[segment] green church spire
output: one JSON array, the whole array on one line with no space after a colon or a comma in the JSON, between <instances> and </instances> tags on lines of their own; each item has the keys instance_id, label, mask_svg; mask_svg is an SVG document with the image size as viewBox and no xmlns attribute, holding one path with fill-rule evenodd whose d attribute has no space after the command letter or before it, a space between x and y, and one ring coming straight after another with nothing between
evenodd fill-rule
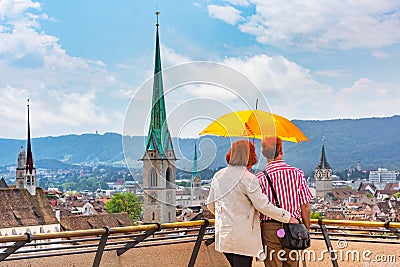
<instances>
[{"instance_id":1,"label":"green church spire","mask_svg":"<svg viewBox=\"0 0 400 267\"><path fill-rule=\"evenodd\" d=\"M157 17L156 30L156 40L155 59L152 102L151 117L149 130L147 138L146 150L156 150L159 154L161 158L164 158L165 152L167 150L173 150L172 143L169 130L167 124L165 103L164 96L161 62L160 50L159 37L159 28L158 17L160 13L156 12Z\"/></svg>"},{"instance_id":2,"label":"green church spire","mask_svg":"<svg viewBox=\"0 0 400 267\"><path fill-rule=\"evenodd\" d=\"M197 145L195 141L194 155L193 166L192 175L192 179L195 179L196 177L200 177L198 169L197 154Z\"/></svg>"}]
</instances>

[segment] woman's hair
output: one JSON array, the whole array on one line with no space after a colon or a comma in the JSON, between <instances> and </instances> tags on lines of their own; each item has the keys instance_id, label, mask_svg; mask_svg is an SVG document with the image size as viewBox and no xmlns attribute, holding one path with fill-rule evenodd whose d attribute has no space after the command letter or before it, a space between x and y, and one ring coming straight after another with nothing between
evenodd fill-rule
<instances>
[{"instance_id":1,"label":"woman's hair","mask_svg":"<svg viewBox=\"0 0 400 267\"><path fill-rule=\"evenodd\" d=\"M264 138L261 144L262 148L262 154L268 159L272 160L278 157L282 149L282 140L278 137L267 137L265 138Z\"/></svg>"},{"instance_id":2,"label":"woman's hair","mask_svg":"<svg viewBox=\"0 0 400 267\"><path fill-rule=\"evenodd\" d=\"M257 163L258 159L256 154L254 145L252 142L245 140L240 140L233 143L231 148L226 155L226 160L229 165L236 166L252 166Z\"/></svg>"}]
</instances>

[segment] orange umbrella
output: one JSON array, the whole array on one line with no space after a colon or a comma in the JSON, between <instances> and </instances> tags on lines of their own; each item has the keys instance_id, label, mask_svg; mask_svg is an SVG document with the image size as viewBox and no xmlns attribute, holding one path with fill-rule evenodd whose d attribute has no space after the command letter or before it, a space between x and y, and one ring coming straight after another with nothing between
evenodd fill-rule
<instances>
[{"instance_id":1,"label":"orange umbrella","mask_svg":"<svg viewBox=\"0 0 400 267\"><path fill-rule=\"evenodd\" d=\"M238 137L245 137L261 139L268 136L277 136L284 140L298 143L304 141L309 141L302 131L293 123L284 117L261 110L243 110L226 114L217 119L200 132L200 135L210 135Z\"/></svg>"}]
</instances>

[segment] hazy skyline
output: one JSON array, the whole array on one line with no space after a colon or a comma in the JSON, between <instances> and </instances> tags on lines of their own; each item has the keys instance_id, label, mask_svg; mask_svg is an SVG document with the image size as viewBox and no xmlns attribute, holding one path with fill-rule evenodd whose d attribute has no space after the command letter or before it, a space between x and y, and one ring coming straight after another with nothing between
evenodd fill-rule
<instances>
[{"instance_id":1,"label":"hazy skyline","mask_svg":"<svg viewBox=\"0 0 400 267\"><path fill-rule=\"evenodd\" d=\"M399 114L400 92L400 78L397 72L400 59L400 3L396 1L272 1L253 0L197 1L178 0L174 1L76 1L66 0L22 1L0 0L0 138L26 138L26 98L31 100L31 131L33 137L70 134L115 132L122 133L125 113L132 98L141 86L151 77L154 61L155 27L155 10L161 11L160 20L161 55L163 69L179 64L194 61L209 61L228 66L242 73L255 83L269 104L258 107L294 119L323 119L381 117ZM230 95L206 85L194 87L183 86L176 89L176 97L166 95L167 113L189 101L211 97L227 106L235 107L235 99ZM192 117L201 116L201 107L217 118L227 111L215 105L200 105ZM195 126L180 132L172 131L173 136L195 136L199 131ZM185 121L170 120L169 125L187 125L191 113L188 109ZM247 88L239 88L234 92L247 98ZM143 136L146 128L141 123L136 133ZM254 105L256 100L249 99L248 105ZM150 105L151 98L141 100Z\"/></svg>"}]
</instances>

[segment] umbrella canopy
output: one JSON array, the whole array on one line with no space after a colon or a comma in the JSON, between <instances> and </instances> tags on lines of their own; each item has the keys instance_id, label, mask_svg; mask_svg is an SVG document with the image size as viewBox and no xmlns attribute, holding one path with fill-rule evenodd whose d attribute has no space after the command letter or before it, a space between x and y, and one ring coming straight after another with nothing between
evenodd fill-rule
<instances>
[{"instance_id":1,"label":"umbrella canopy","mask_svg":"<svg viewBox=\"0 0 400 267\"><path fill-rule=\"evenodd\" d=\"M241 111L232 112L222 116L214 121L203 130L200 133L200 135L214 135L228 137L226 136L237 137L245 137L261 139L268 136L277 136L284 140L298 143L304 141L309 141L302 131L293 123L284 117L261 110L243 110Z\"/></svg>"}]
</instances>

